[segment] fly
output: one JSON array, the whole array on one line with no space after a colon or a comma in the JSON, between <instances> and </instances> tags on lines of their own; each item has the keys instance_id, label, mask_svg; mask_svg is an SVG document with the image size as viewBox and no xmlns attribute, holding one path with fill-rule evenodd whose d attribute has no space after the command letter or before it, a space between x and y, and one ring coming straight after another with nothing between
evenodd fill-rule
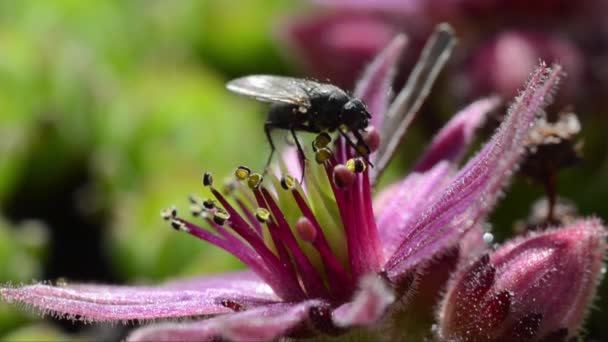
<instances>
[{"instance_id":1,"label":"fly","mask_svg":"<svg viewBox=\"0 0 608 342\"><path fill-rule=\"evenodd\" d=\"M371 116L366 106L360 99L351 96L338 87L330 84L289 77L265 75L252 75L232 80L227 83L227 89L233 92L254 98L260 101L271 103L264 126L265 132L271 151L266 163L267 169L276 150L271 133L273 129L282 129L290 131L296 144L300 157L305 160L304 151L296 134L296 131L324 134L337 131L357 153L367 159L369 148L363 139L362 133L369 123ZM356 142L351 139L349 132L356 138Z\"/></svg>"}]
</instances>

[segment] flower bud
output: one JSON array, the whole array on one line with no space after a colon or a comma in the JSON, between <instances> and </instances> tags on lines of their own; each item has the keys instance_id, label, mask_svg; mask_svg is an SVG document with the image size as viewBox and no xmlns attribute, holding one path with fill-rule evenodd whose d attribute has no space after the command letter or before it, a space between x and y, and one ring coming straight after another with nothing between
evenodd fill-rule
<instances>
[{"instance_id":1,"label":"flower bud","mask_svg":"<svg viewBox=\"0 0 608 342\"><path fill-rule=\"evenodd\" d=\"M439 313L439 332L441 339L462 341L529 340L553 340L558 337L562 340L575 337L593 297L602 272L603 259L606 251L606 229L596 220L580 220L571 225L509 242L490 255L485 255L459 272L451 282Z\"/></svg>"}]
</instances>

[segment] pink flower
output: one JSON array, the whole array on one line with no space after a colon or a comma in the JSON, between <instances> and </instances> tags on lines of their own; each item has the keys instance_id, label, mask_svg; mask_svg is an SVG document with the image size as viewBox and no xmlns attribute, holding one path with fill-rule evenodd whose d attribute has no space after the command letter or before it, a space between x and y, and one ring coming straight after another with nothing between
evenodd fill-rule
<instances>
[{"instance_id":1,"label":"pink flower","mask_svg":"<svg viewBox=\"0 0 608 342\"><path fill-rule=\"evenodd\" d=\"M303 337L318 334L343 334L353 327L374 328L391 310L394 303L410 293L412 275L436 256L457 245L461 237L484 221L522 157L524 140L555 88L561 73L561 67L541 64L531 76L521 95L515 99L504 121L490 141L460 169L458 163L488 111L496 107L497 99L482 99L463 109L437 134L410 174L380 193L375 208L372 201L372 186L394 152L398 141L407 129L453 46L451 30L443 25L428 44L406 87L391 101L391 86L396 64L405 43L404 36L398 35L369 66L356 86L355 95L367 103L375 129L369 128L367 142L374 150L370 157L375 166L371 168L342 138L336 139L332 150L317 141L315 158L319 163L308 163L303 187L285 171L300 168L297 163L279 166L280 175L269 171L265 178L245 167L238 167L234 174L238 181L224 194L216 188L210 173L204 173L203 182L215 198L206 200L192 199L194 212L202 218L199 224L183 219L174 208L162 213L172 227L226 250L246 264L251 270L187 280L180 280L157 286L115 286L72 284L57 286L37 284L15 288L1 288L0 294L6 301L17 302L55 316L90 321L113 321L194 318L191 322L157 324L135 330L129 340L201 340L219 337L231 340L269 340L284 336Z\"/></svg>"},{"instance_id":2,"label":"pink flower","mask_svg":"<svg viewBox=\"0 0 608 342\"><path fill-rule=\"evenodd\" d=\"M578 221L564 228L533 234L525 238L518 238L502 246L490 255L484 255L475 262L462 270L455 276L440 311L439 317L441 338L449 340L469 341L542 340L551 341L558 340L563 341L575 337L591 302L602 274L601 270L606 252L606 241L607 231L596 219Z\"/></svg>"},{"instance_id":3,"label":"pink flower","mask_svg":"<svg viewBox=\"0 0 608 342\"><path fill-rule=\"evenodd\" d=\"M589 102L589 92L606 88L608 82L600 66L608 51L606 43L607 24L604 16L608 3L602 0L592 0L577 2L561 0L512 1L494 0L432 0L428 1L410 0L312 0L319 7L309 15L300 15L284 20L280 27L280 37L310 74L320 79L330 79L337 84L352 85L356 80L355 73L378 52L391 34L404 31L410 40L411 52L417 52L423 45L424 39L436 24L446 22L454 25L463 45L454 61L452 91L460 96L471 98L490 92L508 98L512 97L534 69L539 59L559 61L574 86L560 89L560 93L567 95L561 104L568 104L573 100ZM407 55L403 64L407 71L415 61L411 55Z\"/></svg>"}]
</instances>

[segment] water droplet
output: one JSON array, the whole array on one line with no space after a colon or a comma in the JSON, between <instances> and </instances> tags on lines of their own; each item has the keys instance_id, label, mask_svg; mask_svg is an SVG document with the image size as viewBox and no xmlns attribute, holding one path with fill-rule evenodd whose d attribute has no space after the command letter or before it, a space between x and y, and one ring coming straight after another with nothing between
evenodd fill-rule
<instances>
[{"instance_id":1,"label":"water droplet","mask_svg":"<svg viewBox=\"0 0 608 342\"><path fill-rule=\"evenodd\" d=\"M485 232L483 235L483 241L488 245L489 245L493 242L494 238L493 234L489 233L490 232Z\"/></svg>"}]
</instances>

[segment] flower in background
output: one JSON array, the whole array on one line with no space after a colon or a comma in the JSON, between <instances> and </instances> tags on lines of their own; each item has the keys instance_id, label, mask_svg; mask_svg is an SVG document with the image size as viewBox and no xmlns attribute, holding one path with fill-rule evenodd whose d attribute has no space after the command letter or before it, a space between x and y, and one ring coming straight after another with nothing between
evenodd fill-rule
<instances>
[{"instance_id":1,"label":"flower in background","mask_svg":"<svg viewBox=\"0 0 608 342\"><path fill-rule=\"evenodd\" d=\"M383 43L396 32L407 32L412 50L417 52L423 45L424 39L436 24L445 21L453 24L464 46L455 60L458 64L453 70L459 77L452 78L451 89L460 96L471 98L490 92L509 98L513 96L536 65L539 59L560 61L572 84L560 89L560 101L580 100L577 96L584 95L587 102L590 93L608 87L608 73L602 62L608 53L608 26L603 15L607 9L608 3L602 0L576 2L557 0L542 1L456 0L449 1L339 0L315 0L325 11L316 11L313 15L290 18L283 23L280 30L281 40L295 49L296 55L315 77L331 80L344 85L352 84L355 80L353 71L358 70L380 50ZM409 55L404 61L405 66L411 66L415 60ZM585 87L573 86L585 83Z\"/></svg>"},{"instance_id":2,"label":"flower in background","mask_svg":"<svg viewBox=\"0 0 608 342\"><path fill-rule=\"evenodd\" d=\"M457 165L486 114L499 103L493 98L479 100L456 114L436 136L409 175L380 193L373 205L372 186L392 155L453 45L450 30L443 25L431 39L404 90L391 103L390 92L397 62L406 40L400 35L393 39L368 68L356 86L355 95L367 103L375 128L369 127L365 139L371 150L372 169L340 136L329 149L331 137L322 133L313 140L315 163L307 163L303 187L286 170L298 175L302 164L285 162L265 176L242 166L235 170L235 181L223 192L216 188L210 173L204 173L203 183L214 197L209 199L191 198L193 213L201 219L200 225L182 218L174 208L163 211L163 217L175 228L228 251L248 266L250 270L195 279L179 280L155 287L66 284L55 286L38 284L16 288L2 288L0 293L5 300L24 304L58 316L93 321L114 321L214 317L189 322L156 324L136 330L130 335L129 340L200 340L218 337L233 340L271 340L281 336L306 337L321 333L332 335L350 333L354 327L365 327L357 334L375 334L379 328L401 329L395 311L408 309L397 305L413 295L415 279L431 261L459 244L459 240L482 224L522 157L524 141L558 83L562 67L540 65L532 74L520 96L516 98L503 122L489 142L460 169ZM461 246L462 257L475 248Z\"/></svg>"},{"instance_id":3,"label":"flower in background","mask_svg":"<svg viewBox=\"0 0 608 342\"><path fill-rule=\"evenodd\" d=\"M439 333L442 339L464 341L526 340L565 341L574 338L588 310L602 274L603 261L606 251L606 230L596 219L577 221L566 227L533 234L507 243L490 254L486 254L470 265L462 269L454 278L439 312Z\"/></svg>"}]
</instances>

